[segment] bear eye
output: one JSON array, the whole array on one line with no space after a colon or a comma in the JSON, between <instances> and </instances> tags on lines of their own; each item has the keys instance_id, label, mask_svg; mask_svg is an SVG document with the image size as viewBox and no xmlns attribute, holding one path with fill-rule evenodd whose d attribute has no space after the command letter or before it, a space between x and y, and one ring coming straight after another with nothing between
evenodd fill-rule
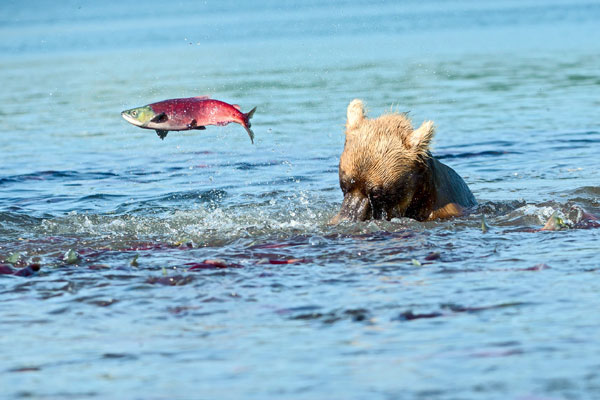
<instances>
[{"instance_id":1,"label":"bear eye","mask_svg":"<svg viewBox=\"0 0 600 400\"><path fill-rule=\"evenodd\" d=\"M356 182L355 181L353 178L348 178L340 181L340 186L344 194L352 190L353 187Z\"/></svg>"},{"instance_id":2,"label":"bear eye","mask_svg":"<svg viewBox=\"0 0 600 400\"><path fill-rule=\"evenodd\" d=\"M344 194L348 192L350 190L349 183L348 181L341 181L340 184L341 189Z\"/></svg>"}]
</instances>

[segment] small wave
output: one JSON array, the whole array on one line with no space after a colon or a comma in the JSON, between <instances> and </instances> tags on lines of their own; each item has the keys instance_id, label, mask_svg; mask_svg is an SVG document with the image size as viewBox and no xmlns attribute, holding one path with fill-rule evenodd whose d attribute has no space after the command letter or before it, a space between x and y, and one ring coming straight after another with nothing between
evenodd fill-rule
<instances>
[{"instance_id":1,"label":"small wave","mask_svg":"<svg viewBox=\"0 0 600 400\"><path fill-rule=\"evenodd\" d=\"M35 230L41 223L42 219L28 215L21 211L5 211L0 213L0 235L3 239L0 243L0 251L6 251L11 247L8 242L15 241L19 241L24 237L30 237Z\"/></svg>"},{"instance_id":2,"label":"small wave","mask_svg":"<svg viewBox=\"0 0 600 400\"><path fill-rule=\"evenodd\" d=\"M600 197L600 187L594 186L586 186L575 189L572 193L575 195L579 195L595 197Z\"/></svg>"},{"instance_id":3,"label":"small wave","mask_svg":"<svg viewBox=\"0 0 600 400\"><path fill-rule=\"evenodd\" d=\"M223 191L194 192L193 197L206 196L208 202L195 209L173 211L165 208L163 212L114 215L103 215L72 212L65 216L43 219L37 228L46 235L66 235L89 236L107 239L111 238L115 239L124 238L142 240L153 238L166 241L175 241L184 238L200 245L221 245L241 237L251 237L284 233L287 236L301 232L308 232L323 229L336 206L330 205L323 208L313 208L313 204L324 204L321 200L317 201L305 193L298 193L293 197L279 202L274 200L263 204L237 204L233 206L226 206L217 204L227 194ZM187 197L190 193L180 194Z\"/></svg>"},{"instance_id":4,"label":"small wave","mask_svg":"<svg viewBox=\"0 0 600 400\"><path fill-rule=\"evenodd\" d=\"M543 227L554 214L561 219L565 227L572 228L584 228L595 227L596 224L588 225L588 221L594 222L597 218L591 210L583 207L579 204L569 201L564 203L553 201L534 204L528 204L522 201L515 201L511 202L488 202L481 204L469 218L478 218L482 215L489 216L488 222L493 225L505 227L526 228L534 227L539 228Z\"/></svg>"},{"instance_id":5,"label":"small wave","mask_svg":"<svg viewBox=\"0 0 600 400\"><path fill-rule=\"evenodd\" d=\"M327 325L346 320L354 322L359 322L370 323L371 321L372 315L370 311L362 308L350 309L338 309L330 311L321 310L321 308L317 306L305 306L294 308L277 310L277 314L286 316L290 319L295 320L316 321L320 321Z\"/></svg>"},{"instance_id":6,"label":"small wave","mask_svg":"<svg viewBox=\"0 0 600 400\"><path fill-rule=\"evenodd\" d=\"M176 192L167 194L151 201L154 203L171 202L178 203L182 201L186 201L190 200L199 201L205 203L209 202L210 203L214 202L218 203L228 196L228 194L225 190L215 189L208 190L196 190L181 192Z\"/></svg>"},{"instance_id":7,"label":"small wave","mask_svg":"<svg viewBox=\"0 0 600 400\"><path fill-rule=\"evenodd\" d=\"M88 195L81 197L76 201L81 202L83 202L95 200L108 200L124 198L127 196L123 195L120 195L104 193L98 193L96 194Z\"/></svg>"},{"instance_id":8,"label":"small wave","mask_svg":"<svg viewBox=\"0 0 600 400\"><path fill-rule=\"evenodd\" d=\"M30 181L41 181L60 180L69 179L70 181L81 180L98 180L110 178L118 176L117 174L109 172L100 172L96 171L90 172L85 172L67 170L63 171L47 170L32 173L7 176L0 178L0 185L10 183L14 183Z\"/></svg>"},{"instance_id":9,"label":"small wave","mask_svg":"<svg viewBox=\"0 0 600 400\"><path fill-rule=\"evenodd\" d=\"M482 151L480 152L474 152L454 153L440 154L436 154L436 159L446 159L465 158L488 157L496 157L503 156L509 154L520 154L520 152L510 151Z\"/></svg>"},{"instance_id":10,"label":"small wave","mask_svg":"<svg viewBox=\"0 0 600 400\"><path fill-rule=\"evenodd\" d=\"M211 189L209 190L196 190L168 193L160 196L145 200L123 202L116 208L115 213L121 215L133 214L137 215L141 214L146 215L158 215L170 212L173 208L182 209L195 209L200 205L204 205L212 209L217 207L229 196L227 191L219 189Z\"/></svg>"},{"instance_id":11,"label":"small wave","mask_svg":"<svg viewBox=\"0 0 600 400\"><path fill-rule=\"evenodd\" d=\"M496 216L505 215L517 209L526 205L526 202L523 200L515 200L511 201L488 201L480 203L476 208L475 212L487 215Z\"/></svg>"},{"instance_id":12,"label":"small wave","mask_svg":"<svg viewBox=\"0 0 600 400\"><path fill-rule=\"evenodd\" d=\"M495 222L497 225L508 226L534 226L543 225L547 220L556 210L555 208L548 206L543 206L528 204L498 218Z\"/></svg>"},{"instance_id":13,"label":"small wave","mask_svg":"<svg viewBox=\"0 0 600 400\"><path fill-rule=\"evenodd\" d=\"M16 212L0 212L0 234L8 236L13 235L17 235L28 232L32 227L39 225L40 219L22 213Z\"/></svg>"},{"instance_id":14,"label":"small wave","mask_svg":"<svg viewBox=\"0 0 600 400\"><path fill-rule=\"evenodd\" d=\"M200 246L221 246L241 238L249 239L274 237L285 239L299 234L376 235L382 231L394 234L405 232L420 232L450 225L454 227L479 225L481 215L485 215L490 226L526 228L541 228L556 211L567 226L575 228L590 216L589 212L579 205L572 203L547 202L536 204L528 204L523 201L493 202L483 202L468 216L445 221L420 222L405 218L383 221L345 222L336 226L328 226L328 222L337 209L338 205L321 201L317 202L305 193L299 193L298 197L260 203L239 204L227 206L214 203L207 203L195 209L173 211L165 208L164 212L114 215L102 215L72 212L65 216L41 219L30 219L26 222L47 235L74 235L118 242L125 240L156 240L172 242L184 239ZM217 198L223 194L213 193ZM22 224L18 219L14 224Z\"/></svg>"},{"instance_id":15,"label":"small wave","mask_svg":"<svg viewBox=\"0 0 600 400\"><path fill-rule=\"evenodd\" d=\"M240 170L252 170L257 169L263 167L268 167L280 165L284 165L290 162L286 161L282 161L272 160L273 161L255 162L254 163L248 162L239 162L235 164L234 163L234 168Z\"/></svg>"}]
</instances>

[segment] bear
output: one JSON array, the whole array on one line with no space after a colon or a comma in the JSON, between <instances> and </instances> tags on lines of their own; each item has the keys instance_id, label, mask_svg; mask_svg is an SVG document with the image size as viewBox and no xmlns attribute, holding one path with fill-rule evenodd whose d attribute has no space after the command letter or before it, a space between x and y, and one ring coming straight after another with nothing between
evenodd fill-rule
<instances>
[{"instance_id":1,"label":"bear","mask_svg":"<svg viewBox=\"0 0 600 400\"><path fill-rule=\"evenodd\" d=\"M367 117L364 104L361 100L355 99L348 105L344 148L339 161L339 182L344 197L339 213L330 220L330 224L336 224L344 220L357 221L406 217L420 221L443 219L460 216L477 203L471 191L465 182L455 171L432 156L429 149L435 130L433 121L425 121L416 131L406 113L391 112L372 119Z\"/></svg>"}]
</instances>

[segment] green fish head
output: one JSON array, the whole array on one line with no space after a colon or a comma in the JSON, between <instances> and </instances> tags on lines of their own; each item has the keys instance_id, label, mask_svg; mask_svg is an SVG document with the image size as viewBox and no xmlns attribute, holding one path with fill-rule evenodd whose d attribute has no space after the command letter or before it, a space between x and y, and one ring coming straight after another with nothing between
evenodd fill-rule
<instances>
[{"instance_id":1,"label":"green fish head","mask_svg":"<svg viewBox=\"0 0 600 400\"><path fill-rule=\"evenodd\" d=\"M156 115L152 109L149 105L141 107L135 108L123 111L121 114L124 119L130 123L137 126L145 127Z\"/></svg>"}]
</instances>

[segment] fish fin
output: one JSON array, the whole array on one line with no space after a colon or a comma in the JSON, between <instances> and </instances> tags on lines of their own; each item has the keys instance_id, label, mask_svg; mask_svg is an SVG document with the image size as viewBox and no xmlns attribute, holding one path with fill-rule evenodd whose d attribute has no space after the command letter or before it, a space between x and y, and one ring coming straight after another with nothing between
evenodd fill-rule
<instances>
[{"instance_id":1,"label":"fish fin","mask_svg":"<svg viewBox=\"0 0 600 400\"><path fill-rule=\"evenodd\" d=\"M198 120L194 119L186 126L190 129L205 130L206 128L205 126L201 126L197 125L197 121Z\"/></svg>"},{"instance_id":2,"label":"fish fin","mask_svg":"<svg viewBox=\"0 0 600 400\"><path fill-rule=\"evenodd\" d=\"M481 229L482 233L486 233L488 232L490 228L486 221L485 216L486 215L482 214L481 223Z\"/></svg>"},{"instance_id":3,"label":"fish fin","mask_svg":"<svg viewBox=\"0 0 600 400\"><path fill-rule=\"evenodd\" d=\"M197 96L193 98L200 100L205 100L210 99L210 96L204 95L202 96Z\"/></svg>"},{"instance_id":4,"label":"fish fin","mask_svg":"<svg viewBox=\"0 0 600 400\"><path fill-rule=\"evenodd\" d=\"M241 107L240 106L236 104L232 104L232 108L233 107L239 111L241 111Z\"/></svg>"},{"instance_id":5,"label":"fish fin","mask_svg":"<svg viewBox=\"0 0 600 400\"><path fill-rule=\"evenodd\" d=\"M163 112L153 117L150 121L150 122L157 123L162 123L168 121L168 116Z\"/></svg>"},{"instance_id":6,"label":"fish fin","mask_svg":"<svg viewBox=\"0 0 600 400\"><path fill-rule=\"evenodd\" d=\"M157 129L156 132L157 134L160 138L162 141L167 136L168 132L167 130L161 130Z\"/></svg>"},{"instance_id":7,"label":"fish fin","mask_svg":"<svg viewBox=\"0 0 600 400\"><path fill-rule=\"evenodd\" d=\"M249 128L251 125L249 121L253 116L257 108L257 107L252 108L249 112L245 114L246 120L248 124Z\"/></svg>"}]
</instances>

